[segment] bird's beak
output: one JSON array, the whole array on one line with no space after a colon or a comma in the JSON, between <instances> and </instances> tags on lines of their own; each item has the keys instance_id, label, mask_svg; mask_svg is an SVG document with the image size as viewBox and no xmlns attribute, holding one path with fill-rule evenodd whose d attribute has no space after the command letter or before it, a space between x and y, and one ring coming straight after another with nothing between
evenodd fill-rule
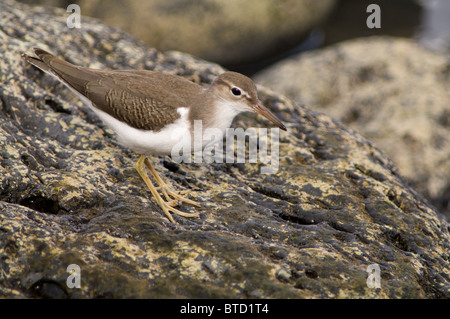
<instances>
[{"instance_id":1,"label":"bird's beak","mask_svg":"<svg viewBox=\"0 0 450 319\"><path fill-rule=\"evenodd\" d=\"M287 130L283 123L272 113L271 113L259 100L257 104L252 106L253 111L265 117L280 128L281 129L285 131Z\"/></svg>"}]
</instances>

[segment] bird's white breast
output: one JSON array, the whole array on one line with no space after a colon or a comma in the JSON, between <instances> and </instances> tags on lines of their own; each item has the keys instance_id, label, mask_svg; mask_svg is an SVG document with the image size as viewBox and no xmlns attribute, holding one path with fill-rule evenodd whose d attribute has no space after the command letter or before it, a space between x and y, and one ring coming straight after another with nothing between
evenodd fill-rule
<instances>
[{"instance_id":1,"label":"bird's white breast","mask_svg":"<svg viewBox=\"0 0 450 319\"><path fill-rule=\"evenodd\" d=\"M175 145L179 145L185 143L190 143L191 135L190 130L190 126L188 118L188 108L178 108L178 112L181 117L171 124L167 125L161 130L157 132L143 130L134 128L118 120L106 113L93 107L92 110L101 118L104 123L114 130L118 137L119 142L126 147L131 149L140 154L169 155Z\"/></svg>"}]
</instances>

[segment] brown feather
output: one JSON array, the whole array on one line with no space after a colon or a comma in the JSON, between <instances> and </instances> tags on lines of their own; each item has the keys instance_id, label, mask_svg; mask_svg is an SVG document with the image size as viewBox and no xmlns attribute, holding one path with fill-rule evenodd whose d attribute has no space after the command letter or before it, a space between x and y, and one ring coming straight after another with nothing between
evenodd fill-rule
<instances>
[{"instance_id":1,"label":"brown feather","mask_svg":"<svg viewBox=\"0 0 450 319\"><path fill-rule=\"evenodd\" d=\"M177 108L184 107L191 107L197 100L188 97L200 95L203 90L201 86L177 76L151 71L117 70L100 70L76 66L41 49L35 48L34 50L38 58L22 55L28 62L45 71L53 74L66 84L90 100L94 106L117 119L126 123L131 126L139 129L159 131L164 126L173 122L180 117Z\"/></svg>"}]
</instances>

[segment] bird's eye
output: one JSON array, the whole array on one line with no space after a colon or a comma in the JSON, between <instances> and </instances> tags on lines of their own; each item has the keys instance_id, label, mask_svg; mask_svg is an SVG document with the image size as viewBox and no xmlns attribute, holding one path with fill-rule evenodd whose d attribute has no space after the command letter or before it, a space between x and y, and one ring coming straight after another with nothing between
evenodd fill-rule
<instances>
[{"instance_id":1,"label":"bird's eye","mask_svg":"<svg viewBox=\"0 0 450 319\"><path fill-rule=\"evenodd\" d=\"M234 86L231 90L232 94L236 96L240 96L241 94L241 90L239 88L235 87Z\"/></svg>"}]
</instances>

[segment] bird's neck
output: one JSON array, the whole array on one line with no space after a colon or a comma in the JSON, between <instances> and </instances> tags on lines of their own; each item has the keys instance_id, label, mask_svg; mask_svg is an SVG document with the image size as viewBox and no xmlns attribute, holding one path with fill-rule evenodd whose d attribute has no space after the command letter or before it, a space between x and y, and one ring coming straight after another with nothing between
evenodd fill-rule
<instances>
[{"instance_id":1,"label":"bird's neck","mask_svg":"<svg viewBox=\"0 0 450 319\"><path fill-rule=\"evenodd\" d=\"M213 129L217 129L224 133L226 129L230 126L235 116L241 112L236 111L229 102L221 98L211 99L205 98L207 99L202 100L201 107L199 105L201 104L194 105L190 110L189 118L191 122L191 127L194 123L194 121L201 121L202 127L204 129L212 128Z\"/></svg>"},{"instance_id":2,"label":"bird's neck","mask_svg":"<svg viewBox=\"0 0 450 319\"><path fill-rule=\"evenodd\" d=\"M217 141L222 139L226 132L226 130L231 124L235 116L241 113L234 109L230 103L223 99L206 94L201 96L201 100L190 108L188 117L190 122L192 136L201 134L203 138L202 142L203 146L211 142L212 140ZM201 133L199 131L201 128Z\"/></svg>"}]
</instances>

